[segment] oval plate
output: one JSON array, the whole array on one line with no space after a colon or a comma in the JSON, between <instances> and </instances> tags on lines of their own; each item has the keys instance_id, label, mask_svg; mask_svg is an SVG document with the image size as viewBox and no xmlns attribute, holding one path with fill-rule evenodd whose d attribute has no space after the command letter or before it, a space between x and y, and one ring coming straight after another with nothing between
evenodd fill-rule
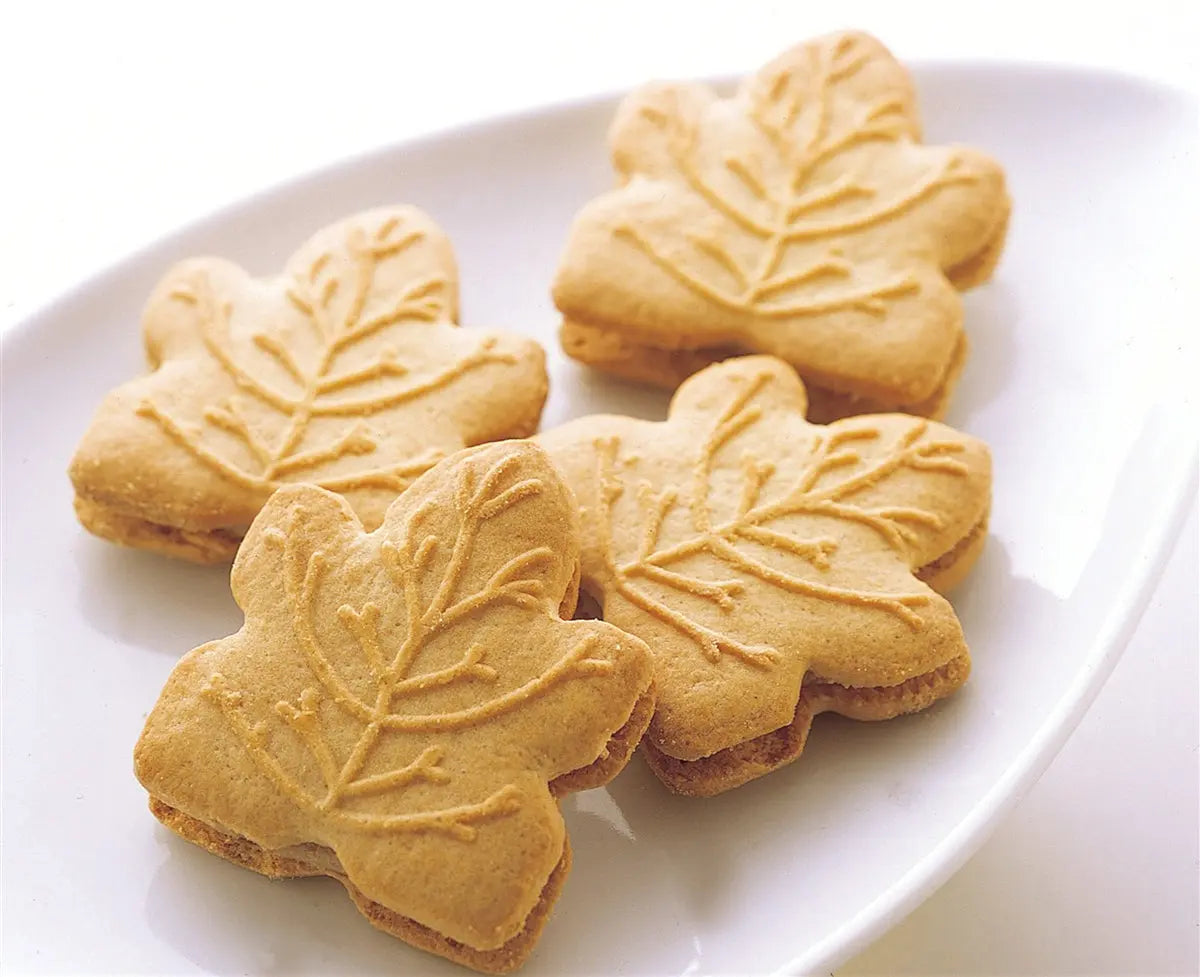
<instances>
[{"instance_id":1,"label":"oval plate","mask_svg":"<svg viewBox=\"0 0 1200 977\"><path fill-rule=\"evenodd\" d=\"M1050 762L1115 664L1157 578L1195 480L1195 431L1175 395L1183 333L1186 229L1177 219L1196 109L1185 97L1116 75L998 65L942 65L916 70L930 140L951 139L984 147L1006 164L1017 209L1007 252L995 281L966 298L972 353L949 419L994 445L996 479L991 544L955 601L974 652L975 674L962 694L919 716L873 725L822 717L801 762L712 801L669 797L638 760L609 789L577 795L564 804L576 865L527 975L827 972L923 900L964 861ZM131 771L131 747L168 671L183 651L240 625L224 573L119 549L88 537L74 522L65 465L103 392L143 369L137 316L151 286L171 261L200 252L228 255L258 274L273 272L309 232L348 212L390 201L421 205L450 233L460 259L466 325L512 327L538 337L549 348L553 388L544 424L600 410L662 417L665 396L586 372L558 354L547 286L574 210L612 182L603 138L615 98L493 122L382 151L245 202L151 247L90 281L11 332L3 344L4 637L3 770L6 964L18 972L461 973L370 929L331 880L271 883L186 845L155 825Z\"/></svg>"}]
</instances>

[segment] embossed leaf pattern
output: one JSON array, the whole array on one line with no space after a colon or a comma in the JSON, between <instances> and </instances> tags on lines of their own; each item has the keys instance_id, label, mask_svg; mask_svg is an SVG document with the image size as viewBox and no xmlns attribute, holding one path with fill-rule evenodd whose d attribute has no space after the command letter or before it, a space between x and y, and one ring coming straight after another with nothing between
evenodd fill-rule
<instances>
[{"instance_id":1,"label":"embossed leaf pattern","mask_svg":"<svg viewBox=\"0 0 1200 977\"><path fill-rule=\"evenodd\" d=\"M711 367L688 380L676 395L668 422L660 424L605 417L576 421L541 436L585 506L584 586L602 598L605 618L646 640L658 657L661 696L652 736L676 736L669 727L688 724L694 690L718 681L727 689L718 711L737 715L756 731L733 737L735 743L788 722L805 674L851 685L889 685L935 668L965 650L958 625L947 602L914 576L914 571L950 550L988 511L988 460L982 444L940 425L904 415L862 416L821 427L804 421L804 390L792 370L772 358L748 357ZM703 725L711 726L712 706L704 706Z\"/></svg>"},{"instance_id":2,"label":"embossed leaf pattern","mask_svg":"<svg viewBox=\"0 0 1200 977\"><path fill-rule=\"evenodd\" d=\"M254 523L235 564L232 584L247 621L240 633L196 650L181 662L148 723L138 751L139 776L153 794L186 811L209 805L204 815L272 849L309 841L332 847L354 884L370 898L475 946L498 945L524 920L561 853L563 829L548 783L595 761L651 682L646 648L604 622L561 620L561 604L572 608L577 549L569 495L543 453L527 443L509 442L461 452L422 478L392 506L381 529L366 535L343 499L315 487L296 486L277 491ZM196 743L223 754L226 763L194 773ZM476 878L481 896L455 896L449 877ZM478 875L526 879L492 891ZM495 917L496 931L479 921Z\"/></svg>"},{"instance_id":3,"label":"embossed leaf pattern","mask_svg":"<svg viewBox=\"0 0 1200 977\"><path fill-rule=\"evenodd\" d=\"M750 128L724 152L711 147L702 104L669 86L643 98L638 108L640 130L659 142L656 160L667 159L666 174L659 163L647 166L656 179L668 178L709 210L711 220L682 229L630 219L618 224L613 232L685 288L723 308L773 320L849 310L882 319L894 299L917 292L921 281L914 271L861 269L845 255L853 239L921 206L941 188L975 182L977 177L956 153L930 153L899 185L888 171L896 145L914 139L917 129L908 100L886 89L867 101L845 92L879 50L861 35L843 35L803 46L800 59L785 59L751 79L741 99Z\"/></svg>"},{"instance_id":4,"label":"embossed leaf pattern","mask_svg":"<svg viewBox=\"0 0 1200 977\"><path fill-rule=\"evenodd\" d=\"M453 326L456 298L453 264L439 254L440 232L417 212L392 210L345 223L336 239L326 232L319 247L305 249L292 264L278 306L264 313L245 295L239 305L204 265L186 267L172 280L166 300L190 310L206 356L232 384L234 393L204 407L199 416L181 416L164 398L147 394L137 410L209 471L238 486L263 495L286 483L307 482L341 493L369 490L398 491L459 444L397 447L387 441L401 410L414 405L490 365L513 366L519 357L492 335L478 334L465 350L461 341L444 345L435 330ZM442 354L441 344L456 350L448 361Z\"/></svg>"},{"instance_id":5,"label":"embossed leaf pattern","mask_svg":"<svg viewBox=\"0 0 1200 977\"><path fill-rule=\"evenodd\" d=\"M464 463L452 496L459 523L452 539L433 528L432 499L413 509L402 531L390 534L378 547L386 582L374 592L339 604L335 612L342 640L326 641L327 623L313 619L323 591L337 571L337 553L302 543L307 493L298 493L283 522L263 528L258 543L274 553L291 621L291 637L303 656L312 680L294 701L277 701L274 716L250 717L242 708L242 692L217 671L203 693L218 706L262 771L302 809L344 826L373 830L432 830L470 841L478 822L512 813L519 804L519 791L509 785L474 803L430 812L391 814L354 809L350 801L377 795L385 807L403 806L403 789L417 781L437 785L450 779L442 766L443 746L429 746L400 768L379 769L378 748L389 734L447 733L500 720L564 682L613 673L613 661L595 654L596 636L584 633L543 671L517 682L500 678L504 652L470 639L473 625L499 605L553 619L562 595L545 579L559 571L561 559L550 546L532 547L495 560L483 572L477 546L486 525L546 491L543 479L522 476L518 455ZM284 769L269 749L273 726L277 736L287 728L304 742L322 782L315 790L301 772ZM335 727L352 723L360 730L349 751L335 751L321 720L326 712L336 713ZM430 709L430 699L455 689L467 691L471 704L463 708ZM457 659L431 667L429 646L436 642L461 649ZM393 619L392 603L403 602L403 624ZM352 653L352 668L338 658Z\"/></svg>"},{"instance_id":6,"label":"embossed leaf pattern","mask_svg":"<svg viewBox=\"0 0 1200 977\"><path fill-rule=\"evenodd\" d=\"M867 464L858 448L865 443L878 448L882 432L869 422L843 422L812 436L805 466L782 488L764 498L764 490L778 474L773 462L748 451L740 455L741 492L735 509L718 514L711 495L710 481L724 449L742 432L763 421L763 409L752 402L772 378L764 372L742 386L717 417L696 458L691 483L683 493L671 487L658 491L646 480L636 486L644 511L640 546L634 554L618 554L613 542L611 503L627 489L619 474L620 438L597 440L597 479L600 484L598 525L609 537L601 544L613 586L625 599L668 621L695 642L697 649L711 662L728 653L755 667L766 667L779 660L777 648L752 645L692 620L639 588L638 581L654 581L676 592L728 610L750 579L794 595L869 609L892 615L915 631L921 627L920 609L934 595L923 587L908 593L892 593L826 584L822 578L838 559L840 543L828 534L794 535L776 528L780 521L799 515L853 523L870 529L902 559L920 528L941 528L940 514L914 505L856 505L856 496L902 470L964 477L968 468L954 456L965 448L960 441L926 437L928 422L914 419L903 433ZM731 579L706 581L671 568L700 552L713 556L729 567ZM681 542L659 542L664 520L678 507L687 511L692 534ZM763 561L747 543L796 558L797 571L786 571Z\"/></svg>"}]
</instances>

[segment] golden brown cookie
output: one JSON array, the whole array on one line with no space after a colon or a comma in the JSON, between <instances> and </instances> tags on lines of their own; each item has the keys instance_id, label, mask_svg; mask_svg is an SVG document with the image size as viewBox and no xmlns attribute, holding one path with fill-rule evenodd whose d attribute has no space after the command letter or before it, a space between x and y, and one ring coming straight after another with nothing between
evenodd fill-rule
<instances>
[{"instance_id":1,"label":"golden brown cookie","mask_svg":"<svg viewBox=\"0 0 1200 977\"><path fill-rule=\"evenodd\" d=\"M935 591L958 583L982 549L990 503L990 455L984 443L937 423L903 414L865 415L822 426L805 421L805 388L791 367L774 357L734 358L695 374L680 387L662 424L609 415L580 419L538 436L578 497L583 517L582 588L601 605L603 619L645 640L654 654L659 705L644 744L651 767L670 788L683 793L712 794L737 786L798 757L813 715L826 709L869 721L925 708L963 684L969 671L969 653L951 605Z\"/></svg>"},{"instance_id":2,"label":"golden brown cookie","mask_svg":"<svg viewBox=\"0 0 1200 977\"><path fill-rule=\"evenodd\" d=\"M380 528L368 535L344 498L311 485L287 486L274 494L256 518L234 563L231 584L246 621L238 633L194 649L176 666L136 745L135 767L157 817L185 838L270 877L328 874L342 882L370 922L417 946L484 971L503 972L519 965L531 950L566 874L569 854L557 796L607 783L628 761L653 713L652 662L644 643L601 621L563 621L575 608L579 575L579 529L574 500L543 451L530 442L512 441L461 451L419 478L389 509Z\"/></svg>"},{"instance_id":3,"label":"golden brown cookie","mask_svg":"<svg viewBox=\"0 0 1200 977\"><path fill-rule=\"evenodd\" d=\"M922 145L912 80L877 40L847 32L795 46L745 81L731 98L720 98L703 84L652 84L625 98L609 135L619 188L591 201L575 219L553 286L554 299L564 318L561 339L567 354L610 372L672 388L697 369L738 353L767 352L791 363L809 385L822 420L865 410L901 410L930 417L943 411L964 358L960 290L988 279L1002 250L1010 207L1003 174L996 162L972 148Z\"/></svg>"},{"instance_id":4,"label":"golden brown cookie","mask_svg":"<svg viewBox=\"0 0 1200 977\"><path fill-rule=\"evenodd\" d=\"M548 389L542 350L534 341L509 334L457 328L457 274L449 240L427 216L412 207L392 207L360 214L318 232L292 257L282 275L259 280L222 258L199 258L177 264L158 285L144 310L144 338L151 373L117 387L101 404L70 466L77 514L86 528L113 541L199 562L229 561L258 510L276 488L293 482L312 482L346 497L369 530L377 526L395 495L441 458L469 445L533 433Z\"/></svg>"}]
</instances>

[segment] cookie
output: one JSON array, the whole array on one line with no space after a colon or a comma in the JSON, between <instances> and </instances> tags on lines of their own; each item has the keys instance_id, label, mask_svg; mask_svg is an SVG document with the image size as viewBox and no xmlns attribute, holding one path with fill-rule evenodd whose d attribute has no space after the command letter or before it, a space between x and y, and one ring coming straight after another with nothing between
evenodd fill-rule
<instances>
[{"instance_id":1,"label":"cookie","mask_svg":"<svg viewBox=\"0 0 1200 977\"><path fill-rule=\"evenodd\" d=\"M861 33L831 35L790 49L745 81L730 99L698 84L652 84L623 101L609 136L619 187L589 202L575 219L552 288L562 318L561 341L568 355L607 371L672 389L697 369L740 353L769 353L792 364L808 385L815 421L869 411L902 411L932 417L943 412L965 355L960 290L988 280L1002 250L1011 206L999 164L966 146L922 145L914 90L909 76L878 41Z\"/></svg>"},{"instance_id":2,"label":"cookie","mask_svg":"<svg viewBox=\"0 0 1200 977\"><path fill-rule=\"evenodd\" d=\"M582 588L599 603L603 619L644 640L654 653L658 704L643 746L652 769L670 789L687 794L714 795L767 773L799 757L814 714L831 710L861 720L879 720L925 708L960 687L970 671L969 651L954 610L939 592L959 583L983 547L990 504L990 455L984 443L937 423L905 414L863 415L824 426L807 422L805 388L793 369L775 357L753 356L731 359L696 373L678 388L665 423L601 415L577 420L537 436L574 490L583 514Z\"/></svg>"},{"instance_id":3,"label":"cookie","mask_svg":"<svg viewBox=\"0 0 1200 977\"><path fill-rule=\"evenodd\" d=\"M194 649L175 666L134 750L136 775L150 794L153 814L180 835L230 860L275 878L325 874L339 880L371 923L414 945L486 972L504 972L520 964L533 947L568 870L569 852L557 796L606 783L626 764L653 712L652 662L644 643L601 621L571 621L579 580L579 529L574 500L543 452L530 442L504 442L461 451L424 474L391 506L377 531L367 534L345 498L309 484L280 488L259 512L234 562L231 584L246 621L237 633Z\"/></svg>"},{"instance_id":4,"label":"cookie","mask_svg":"<svg viewBox=\"0 0 1200 977\"><path fill-rule=\"evenodd\" d=\"M429 217L412 207L392 207L359 214L316 233L290 260L281 276L258 280L225 259L203 258L185 261L171 269L155 289L144 311L144 341L151 372L110 392L97 411L70 466L77 513L85 528L110 540L199 562L228 562L259 509L275 489L290 483L311 482L345 496L368 529L376 528L395 495L438 460L466 446L533 433L548 389L543 350L533 341L515 335L457 328L457 272L449 241Z\"/></svg>"}]
</instances>

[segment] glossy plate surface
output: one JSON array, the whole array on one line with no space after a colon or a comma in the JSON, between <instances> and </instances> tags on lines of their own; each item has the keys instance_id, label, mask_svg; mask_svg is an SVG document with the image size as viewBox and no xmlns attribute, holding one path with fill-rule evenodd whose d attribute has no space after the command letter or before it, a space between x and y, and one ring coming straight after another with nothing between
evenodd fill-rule
<instances>
[{"instance_id":1,"label":"glossy plate surface","mask_svg":"<svg viewBox=\"0 0 1200 977\"><path fill-rule=\"evenodd\" d=\"M671 798L637 760L609 789L575 796L564 804L576 865L527 975L826 972L919 903L963 861L1052 759L1109 672L1142 611L1194 483L1196 440L1191 420L1176 404L1186 306L1182 289L1191 240L1180 195L1194 158L1194 106L1184 98L1123 76L999 65L938 65L917 70L928 137L980 145L1006 164L1016 207L1009 246L995 281L966 298L972 354L948 420L993 444L996 478L990 547L955 601L976 659L973 679L959 696L920 716L873 726L822 716L803 759L793 767L715 800ZM460 972L372 930L331 880L271 883L177 840L154 822L131 772L131 747L168 671L185 650L239 626L225 574L119 549L88 537L74 522L65 466L94 406L107 389L143 369L137 315L153 283L173 260L197 253L227 254L259 274L274 272L308 232L348 212L385 202L415 202L449 231L460 260L465 324L511 327L538 337L550 350L553 388L544 424L600 410L661 417L666 397L586 372L558 354L547 287L573 211L611 181L603 135L616 101L608 99L494 122L375 153L238 205L140 253L85 284L15 330L3 342L4 635L3 839L6 964L17 972L434 974Z\"/></svg>"}]
</instances>

